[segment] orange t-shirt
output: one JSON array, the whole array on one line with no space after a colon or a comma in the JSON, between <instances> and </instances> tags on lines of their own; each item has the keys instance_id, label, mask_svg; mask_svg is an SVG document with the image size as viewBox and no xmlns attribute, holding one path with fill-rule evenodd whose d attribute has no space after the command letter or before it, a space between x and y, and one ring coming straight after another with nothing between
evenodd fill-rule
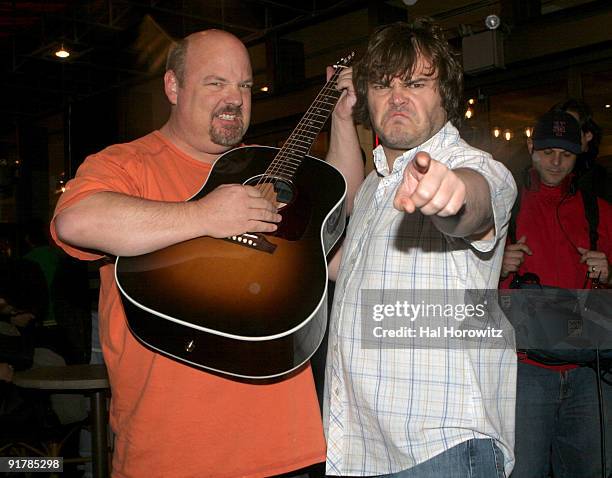
<instances>
[{"instance_id":1,"label":"orange t-shirt","mask_svg":"<svg viewBox=\"0 0 612 478\"><path fill-rule=\"evenodd\" d=\"M101 341L112 390L110 421L116 435L113 465L113 477L201 477L270 476L301 468L325 460L325 444L313 377L309 366L287 379L273 384L247 384L220 377L183 365L151 351L140 344L129 332L114 276L114 264L102 266L99 313ZM156 131L131 143L115 145L87 158L59 200L55 215L91 194L102 191L114 191L148 199L168 201L185 201L197 192L208 177L210 166L187 156ZM58 240L53 220L50 228L54 239L70 254L85 260L99 259L99 255L74 248Z\"/></svg>"}]
</instances>

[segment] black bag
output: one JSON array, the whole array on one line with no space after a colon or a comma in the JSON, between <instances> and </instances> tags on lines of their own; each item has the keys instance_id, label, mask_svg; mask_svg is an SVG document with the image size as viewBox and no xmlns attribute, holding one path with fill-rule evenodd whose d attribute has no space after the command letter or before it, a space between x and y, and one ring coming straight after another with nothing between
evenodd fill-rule
<instances>
[{"instance_id":1,"label":"black bag","mask_svg":"<svg viewBox=\"0 0 612 478\"><path fill-rule=\"evenodd\" d=\"M502 308L514 328L518 349L527 354L528 358L549 365L579 364L586 365L595 362L599 350L599 358L605 361L612 360L612 321L610 317L612 310L612 290L567 289L545 286L528 282L513 281L514 289L500 291Z\"/></svg>"}]
</instances>

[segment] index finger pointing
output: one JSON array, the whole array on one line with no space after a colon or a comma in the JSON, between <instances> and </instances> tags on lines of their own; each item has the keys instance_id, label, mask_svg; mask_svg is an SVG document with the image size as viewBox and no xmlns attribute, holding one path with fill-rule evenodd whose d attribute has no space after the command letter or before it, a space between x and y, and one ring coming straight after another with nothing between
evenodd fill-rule
<instances>
[{"instance_id":1,"label":"index finger pointing","mask_svg":"<svg viewBox=\"0 0 612 478\"><path fill-rule=\"evenodd\" d=\"M415 155L414 162L416 170L421 174L425 174L428 172L431 161L431 158L429 154L424 152L420 152Z\"/></svg>"}]
</instances>

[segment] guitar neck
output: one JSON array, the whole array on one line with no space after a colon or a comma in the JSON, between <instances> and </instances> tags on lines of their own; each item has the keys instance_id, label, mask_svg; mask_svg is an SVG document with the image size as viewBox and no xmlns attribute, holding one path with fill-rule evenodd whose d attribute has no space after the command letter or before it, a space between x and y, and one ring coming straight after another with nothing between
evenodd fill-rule
<instances>
[{"instance_id":1,"label":"guitar neck","mask_svg":"<svg viewBox=\"0 0 612 478\"><path fill-rule=\"evenodd\" d=\"M287 176L287 180L291 178L303 160L304 156L308 154L315 140L329 117L342 93L336 87L339 74L346 66L338 66L332 76L319 93L270 165L269 169L274 175Z\"/></svg>"}]
</instances>

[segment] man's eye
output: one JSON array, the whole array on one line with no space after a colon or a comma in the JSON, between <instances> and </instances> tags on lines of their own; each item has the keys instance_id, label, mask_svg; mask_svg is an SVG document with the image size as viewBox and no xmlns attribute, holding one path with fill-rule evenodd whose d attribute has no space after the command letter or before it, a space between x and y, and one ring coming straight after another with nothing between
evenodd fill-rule
<instances>
[{"instance_id":1,"label":"man's eye","mask_svg":"<svg viewBox=\"0 0 612 478\"><path fill-rule=\"evenodd\" d=\"M420 80L408 80L401 83L404 88L418 89L421 88L425 86L425 82Z\"/></svg>"},{"instance_id":2,"label":"man's eye","mask_svg":"<svg viewBox=\"0 0 612 478\"><path fill-rule=\"evenodd\" d=\"M377 83L376 84L372 84L372 88L375 90L380 90L385 89L389 86L383 84Z\"/></svg>"},{"instance_id":3,"label":"man's eye","mask_svg":"<svg viewBox=\"0 0 612 478\"><path fill-rule=\"evenodd\" d=\"M244 83L246 84L240 84L241 88L248 89L252 89L253 85L249 83Z\"/></svg>"}]
</instances>

